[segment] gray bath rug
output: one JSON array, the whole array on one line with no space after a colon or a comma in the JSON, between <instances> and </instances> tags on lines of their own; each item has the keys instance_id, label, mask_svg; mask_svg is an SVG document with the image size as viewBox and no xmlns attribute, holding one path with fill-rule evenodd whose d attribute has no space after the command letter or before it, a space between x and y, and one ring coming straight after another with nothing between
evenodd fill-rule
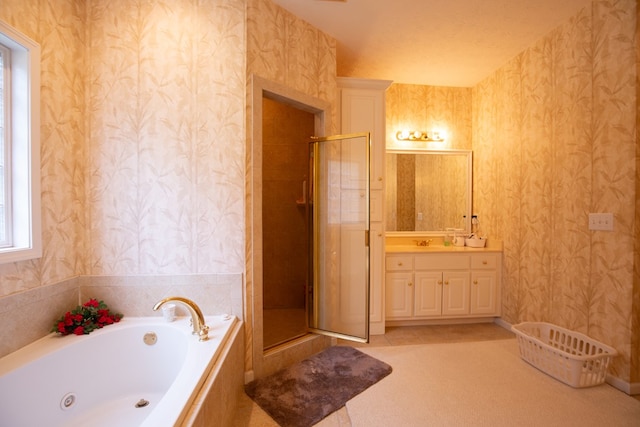
<instances>
[{"instance_id":1,"label":"gray bath rug","mask_svg":"<svg viewBox=\"0 0 640 427\"><path fill-rule=\"evenodd\" d=\"M245 386L246 393L282 427L302 427L311 426L345 405L347 401L391 373L392 369L389 365L350 347L344 346L333 346L286 369L277 372L267 377L253 381Z\"/></svg>"}]
</instances>

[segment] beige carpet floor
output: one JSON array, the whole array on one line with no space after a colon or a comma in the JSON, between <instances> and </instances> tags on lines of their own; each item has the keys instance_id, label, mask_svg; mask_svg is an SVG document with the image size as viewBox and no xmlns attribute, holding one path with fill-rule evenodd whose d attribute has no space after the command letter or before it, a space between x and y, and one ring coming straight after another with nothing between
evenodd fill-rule
<instances>
[{"instance_id":1,"label":"beige carpet floor","mask_svg":"<svg viewBox=\"0 0 640 427\"><path fill-rule=\"evenodd\" d=\"M387 328L385 335L372 336L370 344L352 344L362 351L388 363L394 368L391 374L350 401L346 406L318 423L316 427L441 426L543 426L629 426L640 427L640 399L635 399L606 384L587 389L572 389L530 366L519 357L517 344L513 333L493 323L465 325L440 325ZM233 427L278 427L276 423L256 404L247 396L243 394ZM349 341L339 340L339 345L349 345Z\"/></svg>"},{"instance_id":2,"label":"beige carpet floor","mask_svg":"<svg viewBox=\"0 0 640 427\"><path fill-rule=\"evenodd\" d=\"M583 389L574 389L537 370L519 357L516 339L492 341L377 347L359 348L364 352L393 366L393 373L346 404L350 426L493 426L595 426L640 427L640 402L607 384Z\"/></svg>"}]
</instances>

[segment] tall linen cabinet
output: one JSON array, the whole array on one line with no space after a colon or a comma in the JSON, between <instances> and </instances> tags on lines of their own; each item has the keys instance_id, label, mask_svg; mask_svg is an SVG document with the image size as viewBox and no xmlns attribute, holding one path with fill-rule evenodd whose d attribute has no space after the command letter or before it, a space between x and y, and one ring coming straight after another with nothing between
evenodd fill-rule
<instances>
[{"instance_id":1,"label":"tall linen cabinet","mask_svg":"<svg viewBox=\"0 0 640 427\"><path fill-rule=\"evenodd\" d=\"M384 285L385 269L385 221L384 212L386 131L385 126L385 92L392 82L387 80L376 80L339 77L338 81L341 134L364 132L371 132L371 140L370 165L371 169L370 198L370 335L380 335L385 333Z\"/></svg>"}]
</instances>

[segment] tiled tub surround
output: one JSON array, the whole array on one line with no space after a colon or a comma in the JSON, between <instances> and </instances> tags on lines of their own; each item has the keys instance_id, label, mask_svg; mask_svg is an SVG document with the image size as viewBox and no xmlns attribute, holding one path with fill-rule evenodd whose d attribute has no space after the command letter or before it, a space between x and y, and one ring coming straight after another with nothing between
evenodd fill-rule
<instances>
[{"instance_id":1,"label":"tiled tub surround","mask_svg":"<svg viewBox=\"0 0 640 427\"><path fill-rule=\"evenodd\" d=\"M223 356L236 341L242 342L242 324L234 316L206 316L206 323L209 327L209 339L201 342L191 334L189 319L185 317L169 323L158 317L126 317L117 324L94 331L90 335L65 337L49 335L14 353L0 359L0 392L4 397L0 403L0 423L10 425L23 425L80 426L89 423L98 426L116 425L125 426L192 425L197 413L211 411L211 405L201 406L209 393L209 387L202 388L213 369L220 370L225 360ZM235 381L226 380L226 389L236 400L242 389L242 364L236 364ZM217 420L224 420L227 404L213 410ZM227 421L231 420L234 405L230 405ZM29 410L35 402L39 411ZM87 372L91 372L91 381L84 377ZM151 332L155 335L150 342L147 338ZM25 388L24 383L35 386Z\"/></svg>"},{"instance_id":2,"label":"tiled tub surround","mask_svg":"<svg viewBox=\"0 0 640 427\"><path fill-rule=\"evenodd\" d=\"M214 274L208 275L152 276L81 276L6 297L0 298L0 322L3 326L3 336L0 342L0 358L48 334L55 319L90 297L105 301L112 311L122 313L127 317L160 316L161 314L152 310L154 304L164 297L175 295L186 297L196 302L205 315L233 314L243 321L242 298L242 274ZM178 315L186 315L186 311L182 312L182 307L177 306Z\"/></svg>"},{"instance_id":3,"label":"tiled tub surround","mask_svg":"<svg viewBox=\"0 0 640 427\"><path fill-rule=\"evenodd\" d=\"M158 301L167 295L180 295L195 301L206 316L229 313L243 320L242 301L242 274L227 274L223 275L147 276L123 276L99 277L83 276L9 296L0 298L0 321L3 326L3 335L0 341L0 358L47 335L55 319L84 300L93 297L104 300L114 312L120 312L127 316L161 316L160 312L153 312L152 307ZM219 422L228 426L233 420L238 394L242 392L245 347L243 322L238 322L238 326L220 352L217 362L206 379L192 405L183 425L196 426L213 425ZM177 306L178 315L187 314L179 312L183 307Z\"/></svg>"}]
</instances>

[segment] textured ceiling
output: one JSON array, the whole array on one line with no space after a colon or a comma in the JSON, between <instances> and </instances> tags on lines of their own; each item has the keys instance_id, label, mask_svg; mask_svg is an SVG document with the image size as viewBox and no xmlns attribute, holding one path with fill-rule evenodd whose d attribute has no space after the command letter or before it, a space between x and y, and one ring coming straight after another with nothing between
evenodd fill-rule
<instances>
[{"instance_id":1,"label":"textured ceiling","mask_svg":"<svg viewBox=\"0 0 640 427\"><path fill-rule=\"evenodd\" d=\"M337 59L338 75L343 76L392 80L399 83L470 87L477 83L552 30L572 17L582 8L591 4L590 0L336 0L273 0L273 1L336 39L338 43Z\"/></svg>"}]
</instances>

